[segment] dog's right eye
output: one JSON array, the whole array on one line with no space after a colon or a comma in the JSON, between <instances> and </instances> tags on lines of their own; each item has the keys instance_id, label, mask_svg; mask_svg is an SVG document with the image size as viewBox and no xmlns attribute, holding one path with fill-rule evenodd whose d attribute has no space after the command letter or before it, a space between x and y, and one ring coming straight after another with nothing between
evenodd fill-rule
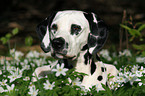
<instances>
[{"instance_id":1,"label":"dog's right eye","mask_svg":"<svg viewBox=\"0 0 145 96\"><path fill-rule=\"evenodd\" d=\"M73 34L78 35L81 30L81 26L74 24L72 24L71 27L71 32L72 36Z\"/></svg>"},{"instance_id":2,"label":"dog's right eye","mask_svg":"<svg viewBox=\"0 0 145 96\"><path fill-rule=\"evenodd\" d=\"M51 30L52 30L56 31L57 29L57 25L55 24L53 24Z\"/></svg>"}]
</instances>

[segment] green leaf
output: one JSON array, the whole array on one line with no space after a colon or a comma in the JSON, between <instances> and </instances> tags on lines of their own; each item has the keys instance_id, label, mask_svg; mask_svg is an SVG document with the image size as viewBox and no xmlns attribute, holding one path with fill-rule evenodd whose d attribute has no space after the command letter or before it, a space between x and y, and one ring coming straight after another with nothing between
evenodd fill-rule
<instances>
[{"instance_id":1,"label":"green leaf","mask_svg":"<svg viewBox=\"0 0 145 96\"><path fill-rule=\"evenodd\" d=\"M142 41L145 39L141 38L138 40Z\"/></svg>"},{"instance_id":2,"label":"green leaf","mask_svg":"<svg viewBox=\"0 0 145 96\"><path fill-rule=\"evenodd\" d=\"M141 54L144 58L145 56L145 52L144 50Z\"/></svg>"},{"instance_id":3,"label":"green leaf","mask_svg":"<svg viewBox=\"0 0 145 96\"><path fill-rule=\"evenodd\" d=\"M18 28L14 28L12 31L13 36L14 35L18 34L19 30Z\"/></svg>"},{"instance_id":4,"label":"green leaf","mask_svg":"<svg viewBox=\"0 0 145 96\"><path fill-rule=\"evenodd\" d=\"M54 91L52 96L58 96L56 92L55 93Z\"/></svg>"},{"instance_id":5,"label":"green leaf","mask_svg":"<svg viewBox=\"0 0 145 96\"><path fill-rule=\"evenodd\" d=\"M5 44L6 44L8 40L7 38L3 37L1 37L0 39L4 45Z\"/></svg>"},{"instance_id":6,"label":"green leaf","mask_svg":"<svg viewBox=\"0 0 145 96\"><path fill-rule=\"evenodd\" d=\"M30 36L29 36L25 38L25 45L27 46L31 46L33 42L33 38Z\"/></svg>"},{"instance_id":7,"label":"green leaf","mask_svg":"<svg viewBox=\"0 0 145 96\"><path fill-rule=\"evenodd\" d=\"M129 33L133 36L138 37L136 36L141 36L140 32L139 31L135 29L131 29L130 31L129 29Z\"/></svg>"},{"instance_id":8,"label":"green leaf","mask_svg":"<svg viewBox=\"0 0 145 96\"><path fill-rule=\"evenodd\" d=\"M145 24L142 24L138 29L138 31L143 31L141 30L145 29Z\"/></svg>"},{"instance_id":9,"label":"green leaf","mask_svg":"<svg viewBox=\"0 0 145 96\"><path fill-rule=\"evenodd\" d=\"M6 33L6 38L9 39L13 36L9 33L7 35Z\"/></svg>"},{"instance_id":10,"label":"green leaf","mask_svg":"<svg viewBox=\"0 0 145 96\"><path fill-rule=\"evenodd\" d=\"M145 48L145 44L139 45L134 44L132 45L135 49L140 50L144 50Z\"/></svg>"},{"instance_id":11,"label":"green leaf","mask_svg":"<svg viewBox=\"0 0 145 96\"><path fill-rule=\"evenodd\" d=\"M143 24L141 22L137 22L135 25L135 26L139 26Z\"/></svg>"},{"instance_id":12,"label":"green leaf","mask_svg":"<svg viewBox=\"0 0 145 96\"><path fill-rule=\"evenodd\" d=\"M105 90L107 94L107 96L113 96L113 95L110 89L103 84L101 83L102 86Z\"/></svg>"},{"instance_id":13,"label":"green leaf","mask_svg":"<svg viewBox=\"0 0 145 96\"><path fill-rule=\"evenodd\" d=\"M131 28L125 25L121 24L120 25L121 27L128 30L129 32L131 29Z\"/></svg>"}]
</instances>

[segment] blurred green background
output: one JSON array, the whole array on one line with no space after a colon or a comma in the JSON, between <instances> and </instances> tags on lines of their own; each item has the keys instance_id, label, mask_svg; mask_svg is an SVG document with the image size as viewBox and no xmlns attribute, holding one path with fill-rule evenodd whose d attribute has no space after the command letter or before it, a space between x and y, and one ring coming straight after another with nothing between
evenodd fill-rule
<instances>
[{"instance_id":1,"label":"blurred green background","mask_svg":"<svg viewBox=\"0 0 145 96\"><path fill-rule=\"evenodd\" d=\"M0 5L0 38L4 36L9 33L11 33L14 28L18 28L19 32L15 35L10 38L10 48L17 47L15 48L24 52L30 50L41 50L39 46L39 41L37 35L35 31L37 24L39 24L44 18L48 17L50 13L54 11L65 10L76 10L91 11L95 13L104 20L109 27L110 33L109 32L109 37L104 47L109 49L116 50L121 50L127 48L126 39L126 31L120 27L120 24L124 21L130 21L134 23L134 24L139 22L145 24L145 8L144 3L145 5L145 0L1 0ZM8 44L3 44L0 40L0 55L5 55L8 51ZM144 44L145 42L144 40L140 41L138 39L134 39L132 42L128 42L129 48L133 48L132 47L129 43L140 44ZM142 30L142 34L145 34L145 30ZM120 46L120 38L122 42ZM124 10L126 10L126 13L123 13ZM130 36L128 33L128 38L130 38ZM120 35L120 30L122 32ZM125 16L124 18L122 17Z\"/></svg>"}]
</instances>

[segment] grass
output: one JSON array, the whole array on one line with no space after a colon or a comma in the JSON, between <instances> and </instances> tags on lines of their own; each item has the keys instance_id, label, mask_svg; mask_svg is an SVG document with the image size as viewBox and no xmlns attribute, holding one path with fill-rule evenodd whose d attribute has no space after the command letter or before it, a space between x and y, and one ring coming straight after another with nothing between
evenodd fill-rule
<instances>
[{"instance_id":1,"label":"grass","mask_svg":"<svg viewBox=\"0 0 145 96\"><path fill-rule=\"evenodd\" d=\"M10 51L12 59L11 60L1 59L0 66L0 96L83 96L123 96L121 95L128 96L144 96L145 92L145 57L137 56L129 51L130 50L125 50L121 52L117 52L109 53L109 51L105 49L100 51L100 55L103 62L106 63L114 64L119 71L116 82L110 81L108 84L110 87L102 85L103 89L105 90L99 90L96 84L96 86L92 86L89 90L87 90L82 86L80 81L81 77L80 75L84 75L86 74L76 72L72 69L64 72L67 74L60 74L59 76L55 76L57 72L54 72L43 78L36 78L39 80L36 82L32 82L32 78L33 78L32 74L36 68L41 66L48 65L51 67L54 62L54 60L47 57L46 54L37 52L38 51L31 51L24 56L22 52L14 50ZM53 69L57 69L56 65ZM109 76L108 76L108 78L114 78ZM62 69L64 69L63 66Z\"/></svg>"}]
</instances>

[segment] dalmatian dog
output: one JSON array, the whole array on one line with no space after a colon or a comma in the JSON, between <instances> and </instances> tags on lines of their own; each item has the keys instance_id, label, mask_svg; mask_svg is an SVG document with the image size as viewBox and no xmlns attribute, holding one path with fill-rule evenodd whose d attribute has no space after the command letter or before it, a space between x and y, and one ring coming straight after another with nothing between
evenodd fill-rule
<instances>
[{"instance_id":1,"label":"dalmatian dog","mask_svg":"<svg viewBox=\"0 0 145 96\"><path fill-rule=\"evenodd\" d=\"M112 73L110 74L116 76L118 72L115 66L103 63L98 56L97 53L102 47L104 44L107 38L108 34L108 30L103 20L100 19L97 15L93 13L89 13L81 11L69 10L65 10L67 11L61 11L55 12L52 14L38 25L36 31L41 41L41 46L42 50L46 53L50 53L52 57L56 58L58 64L64 63L65 67L65 68L72 69L70 68L75 68L77 72L81 72L87 74L87 75L83 77L82 84L87 89L93 85L97 85L98 83L98 88L102 88L101 83L106 85L107 81L107 74ZM43 72L47 73L46 72L50 73L52 69L47 66L42 66L44 67L40 67L36 68L34 73L33 74L35 73L35 75L40 76ZM33 79L34 81L37 79Z\"/></svg>"}]
</instances>

